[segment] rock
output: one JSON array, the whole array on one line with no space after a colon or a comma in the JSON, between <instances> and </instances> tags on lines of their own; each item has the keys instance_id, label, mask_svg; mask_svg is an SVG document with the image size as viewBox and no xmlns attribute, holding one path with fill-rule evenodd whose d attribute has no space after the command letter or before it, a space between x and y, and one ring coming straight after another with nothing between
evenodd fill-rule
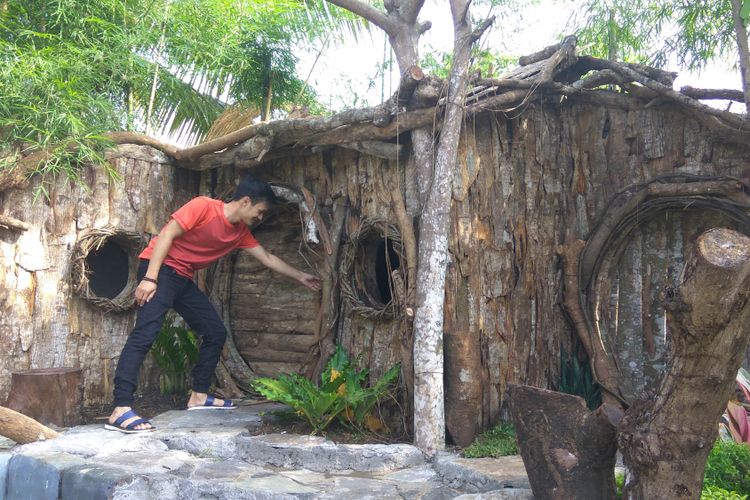
<instances>
[{"instance_id":1,"label":"rock","mask_svg":"<svg viewBox=\"0 0 750 500\"><path fill-rule=\"evenodd\" d=\"M439 453L435 459L434 468L442 478L444 483L450 487L470 493L487 492L493 490L499 490L509 488L529 489L530 487L521 456L512 456L496 458L467 459L448 453Z\"/></svg>"},{"instance_id":2,"label":"rock","mask_svg":"<svg viewBox=\"0 0 750 500\"><path fill-rule=\"evenodd\" d=\"M420 450L413 446L404 444L388 445L369 444L365 445L338 445L321 437L277 434L259 436L240 437L237 442L238 456L251 463L272 465L285 468L303 468L315 471L333 471L350 469L365 472L394 470L424 464L424 457Z\"/></svg>"},{"instance_id":3,"label":"rock","mask_svg":"<svg viewBox=\"0 0 750 500\"><path fill-rule=\"evenodd\" d=\"M81 458L61 453L37 453L28 455L14 454L11 458L8 466L7 483L7 500L57 500L60 493L61 475L64 470L86 464Z\"/></svg>"},{"instance_id":4,"label":"rock","mask_svg":"<svg viewBox=\"0 0 750 500\"><path fill-rule=\"evenodd\" d=\"M480 493L466 494L455 497L454 500L504 500L508 499L521 500L533 500L534 498L531 490L524 488L508 488L504 489L494 490L488 492Z\"/></svg>"}]
</instances>

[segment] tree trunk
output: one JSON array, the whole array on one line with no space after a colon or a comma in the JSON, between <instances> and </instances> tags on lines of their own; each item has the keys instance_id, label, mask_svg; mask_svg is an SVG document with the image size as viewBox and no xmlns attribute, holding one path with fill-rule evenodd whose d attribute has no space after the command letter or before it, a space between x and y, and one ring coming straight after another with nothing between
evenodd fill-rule
<instances>
[{"instance_id":1,"label":"tree trunk","mask_svg":"<svg viewBox=\"0 0 750 500\"><path fill-rule=\"evenodd\" d=\"M731 0L733 17L738 48L744 98L747 112L750 113L750 51L748 47L748 34L743 20L741 16L742 0Z\"/></svg>"},{"instance_id":2,"label":"tree trunk","mask_svg":"<svg viewBox=\"0 0 750 500\"><path fill-rule=\"evenodd\" d=\"M655 498L696 499L700 497L706 460L717 435L717 423L733 391L735 375L742 362L750 335L750 330L747 326L750 314L750 238L728 229L712 229L702 234L689 251L681 283L677 289L668 288L664 291L667 319L672 339L671 366L662 379L655 397L637 402L627 411L620 425L618 443L631 474L624 492L624 498L648 499Z\"/></svg>"},{"instance_id":3,"label":"tree trunk","mask_svg":"<svg viewBox=\"0 0 750 500\"><path fill-rule=\"evenodd\" d=\"M47 369L36 369L13 372L11 376L11 386L9 396L5 406L9 408L20 412L44 424L51 423L61 427L67 427L77 425L81 422L81 409L83 390L83 383L82 370L78 368L51 368Z\"/></svg>"},{"instance_id":4,"label":"tree trunk","mask_svg":"<svg viewBox=\"0 0 750 500\"><path fill-rule=\"evenodd\" d=\"M493 20L487 20L477 33L472 33L468 11L469 3L462 0L451 0L450 4L454 22L454 51L445 115L433 171L429 196L422 212L416 292L417 296L414 329L415 412L414 416L415 444L430 455L444 447L445 433L443 375L444 369L443 346L443 335L446 269L448 261L447 251L453 175L464 114L464 104L472 44Z\"/></svg>"},{"instance_id":5,"label":"tree trunk","mask_svg":"<svg viewBox=\"0 0 750 500\"><path fill-rule=\"evenodd\" d=\"M535 499L615 499L614 471L616 446L615 442L616 428L610 420L609 409L616 417L617 411L604 405L593 412L589 411L584 400L579 397L532 387L511 385L509 389L509 401L521 453Z\"/></svg>"}]
</instances>

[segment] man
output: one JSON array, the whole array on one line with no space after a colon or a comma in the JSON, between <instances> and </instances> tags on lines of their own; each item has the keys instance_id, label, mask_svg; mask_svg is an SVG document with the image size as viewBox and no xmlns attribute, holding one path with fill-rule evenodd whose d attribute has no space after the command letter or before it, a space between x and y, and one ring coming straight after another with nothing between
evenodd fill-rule
<instances>
[{"instance_id":1,"label":"man","mask_svg":"<svg viewBox=\"0 0 750 500\"><path fill-rule=\"evenodd\" d=\"M192 281L194 271L201 269L238 248L245 250L270 269L289 277L314 290L320 290L320 280L289 265L260 246L248 229L248 225L261 220L277 199L267 182L247 177L238 185L232 200L227 203L206 197L197 197L173 213L169 221L141 254L135 300L139 307L135 326L122 351L115 374L114 409L105 428L126 433L148 432L156 428L149 422L141 418L131 409L139 368L162 326L165 315L170 308L178 312L202 339L198 361L192 372L192 389L186 409L234 409L234 403L210 396L208 390L226 338L226 331L222 321L206 297Z\"/></svg>"}]
</instances>

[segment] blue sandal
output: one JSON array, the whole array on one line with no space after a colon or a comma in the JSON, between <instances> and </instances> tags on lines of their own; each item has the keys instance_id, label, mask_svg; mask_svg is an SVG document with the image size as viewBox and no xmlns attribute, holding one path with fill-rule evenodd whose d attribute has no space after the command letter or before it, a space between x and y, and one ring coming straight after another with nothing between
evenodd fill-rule
<instances>
[{"instance_id":1,"label":"blue sandal","mask_svg":"<svg viewBox=\"0 0 750 500\"><path fill-rule=\"evenodd\" d=\"M224 405L214 405L215 397L212 395L208 395L204 404L190 407L187 408L188 411L197 410L230 410L238 408L230 399L224 400Z\"/></svg>"},{"instance_id":2,"label":"blue sandal","mask_svg":"<svg viewBox=\"0 0 750 500\"><path fill-rule=\"evenodd\" d=\"M115 420L114 424L105 424L105 429L130 434L142 433L154 431L156 428L149 421L139 417L133 410L129 410ZM140 424L149 424L151 427L147 429L135 429L135 427ZM126 426L122 426L124 422L133 417L138 417L136 420Z\"/></svg>"}]
</instances>

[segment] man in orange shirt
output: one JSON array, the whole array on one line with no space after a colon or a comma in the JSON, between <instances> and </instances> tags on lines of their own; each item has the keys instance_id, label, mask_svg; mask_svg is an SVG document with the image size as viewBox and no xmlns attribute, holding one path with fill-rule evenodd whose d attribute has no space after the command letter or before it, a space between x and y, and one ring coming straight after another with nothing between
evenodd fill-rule
<instances>
[{"instance_id":1,"label":"man in orange shirt","mask_svg":"<svg viewBox=\"0 0 750 500\"><path fill-rule=\"evenodd\" d=\"M289 277L314 290L320 290L320 279L294 268L261 247L247 227L255 221L260 221L277 199L268 183L248 177L238 185L232 200L227 203L206 197L195 198L173 213L169 221L141 254L138 272L139 283L135 292L135 299L139 307L135 326L122 351L115 374L114 409L105 428L127 433L136 433L154 430L154 426L137 415L131 408L140 366L162 326L165 315L169 309L174 309L202 339L198 361L192 372L192 390L187 406L187 410L206 409L235 409L234 403L213 397L207 393L226 338L224 324L207 298L192 281L194 271L204 268L236 249L244 249L270 269Z\"/></svg>"}]
</instances>

